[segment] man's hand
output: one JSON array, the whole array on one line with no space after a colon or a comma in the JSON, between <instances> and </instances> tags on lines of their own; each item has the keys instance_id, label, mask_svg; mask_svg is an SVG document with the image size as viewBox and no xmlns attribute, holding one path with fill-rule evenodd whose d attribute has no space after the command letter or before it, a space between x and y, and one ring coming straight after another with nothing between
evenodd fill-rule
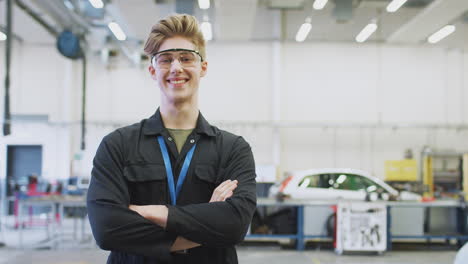
<instances>
[{"instance_id":1,"label":"man's hand","mask_svg":"<svg viewBox=\"0 0 468 264\"><path fill-rule=\"evenodd\" d=\"M131 205L130 204L129 209L134 211L136 212L145 218L164 228L166 227L168 214L168 209L166 206L162 205L147 205L141 206L135 205Z\"/></svg>"},{"instance_id":2,"label":"man's hand","mask_svg":"<svg viewBox=\"0 0 468 264\"><path fill-rule=\"evenodd\" d=\"M171 252L183 250L192 248L200 246L200 244L193 242L184 238L185 237L178 236L174 242L170 249Z\"/></svg>"},{"instance_id":3,"label":"man's hand","mask_svg":"<svg viewBox=\"0 0 468 264\"><path fill-rule=\"evenodd\" d=\"M233 195L233 191L237 188L238 181L236 180L233 181L229 180L225 180L227 181L222 182L213 192L212 196L209 202L219 202L224 201L228 198L229 198Z\"/></svg>"}]
</instances>

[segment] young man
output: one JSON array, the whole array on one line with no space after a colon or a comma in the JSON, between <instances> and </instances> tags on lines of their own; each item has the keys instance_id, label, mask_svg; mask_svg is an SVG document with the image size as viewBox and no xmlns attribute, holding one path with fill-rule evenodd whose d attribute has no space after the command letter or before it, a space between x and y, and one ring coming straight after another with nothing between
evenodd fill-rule
<instances>
[{"instance_id":1,"label":"young man","mask_svg":"<svg viewBox=\"0 0 468 264\"><path fill-rule=\"evenodd\" d=\"M149 73L161 91L161 105L154 115L136 124L116 130L105 137L99 147L93 163L92 177L87 199L88 212L94 237L101 248L112 251L107 263L202 263L211 264L238 263L234 245L243 240L256 206L256 191L254 159L249 145L244 139L210 125L198 110L198 92L200 79L206 74L208 64L206 60L205 43L196 19L188 15L174 15L160 21L154 25L145 45L145 51L151 58Z\"/></svg>"}]
</instances>

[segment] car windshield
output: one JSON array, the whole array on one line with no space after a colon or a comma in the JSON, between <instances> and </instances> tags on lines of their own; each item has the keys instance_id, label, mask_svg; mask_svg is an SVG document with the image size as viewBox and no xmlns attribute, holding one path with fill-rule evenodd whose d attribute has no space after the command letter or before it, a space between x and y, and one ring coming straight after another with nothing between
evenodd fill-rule
<instances>
[{"instance_id":1,"label":"car windshield","mask_svg":"<svg viewBox=\"0 0 468 264\"><path fill-rule=\"evenodd\" d=\"M301 188L324 188L329 189L352 190L356 191L360 190L364 190L368 192L373 192L379 189L384 189L380 185L369 179L360 175L355 174L343 173L324 173L322 174L318 174L305 176L299 183L298 186Z\"/></svg>"}]
</instances>

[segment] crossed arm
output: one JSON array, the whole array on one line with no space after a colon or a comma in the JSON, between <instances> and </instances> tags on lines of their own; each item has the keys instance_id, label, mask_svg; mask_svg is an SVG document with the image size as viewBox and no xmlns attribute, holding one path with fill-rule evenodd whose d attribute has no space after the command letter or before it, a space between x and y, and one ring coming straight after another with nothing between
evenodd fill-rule
<instances>
[{"instance_id":1,"label":"crossed arm","mask_svg":"<svg viewBox=\"0 0 468 264\"><path fill-rule=\"evenodd\" d=\"M168 208L164 205L145 205L141 206L135 205L130 205L128 208L136 212L146 219L151 221L161 227L166 228L167 221L168 215ZM232 180L226 180L217 187L214 191L209 202L224 202L228 198L232 197L234 189L237 187L238 180L230 181ZM192 248L200 246L200 244L191 241L181 236L178 236L172 245L170 249L171 252L176 251Z\"/></svg>"}]
</instances>

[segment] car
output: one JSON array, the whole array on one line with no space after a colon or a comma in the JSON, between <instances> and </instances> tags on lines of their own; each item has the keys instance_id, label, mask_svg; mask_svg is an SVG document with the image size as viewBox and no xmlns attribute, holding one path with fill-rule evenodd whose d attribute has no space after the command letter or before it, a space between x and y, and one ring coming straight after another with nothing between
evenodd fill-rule
<instances>
[{"instance_id":1,"label":"car","mask_svg":"<svg viewBox=\"0 0 468 264\"><path fill-rule=\"evenodd\" d=\"M269 191L269 197L283 199L281 198L328 200L338 200L342 199L363 201L368 200L374 201L377 200L401 200L406 201L421 200L421 195L412 192L404 191L400 192L390 186L380 179L375 177L364 171L354 169L338 168L329 168L327 169L315 169L291 172L286 174L287 177L281 182L272 186Z\"/></svg>"}]
</instances>

